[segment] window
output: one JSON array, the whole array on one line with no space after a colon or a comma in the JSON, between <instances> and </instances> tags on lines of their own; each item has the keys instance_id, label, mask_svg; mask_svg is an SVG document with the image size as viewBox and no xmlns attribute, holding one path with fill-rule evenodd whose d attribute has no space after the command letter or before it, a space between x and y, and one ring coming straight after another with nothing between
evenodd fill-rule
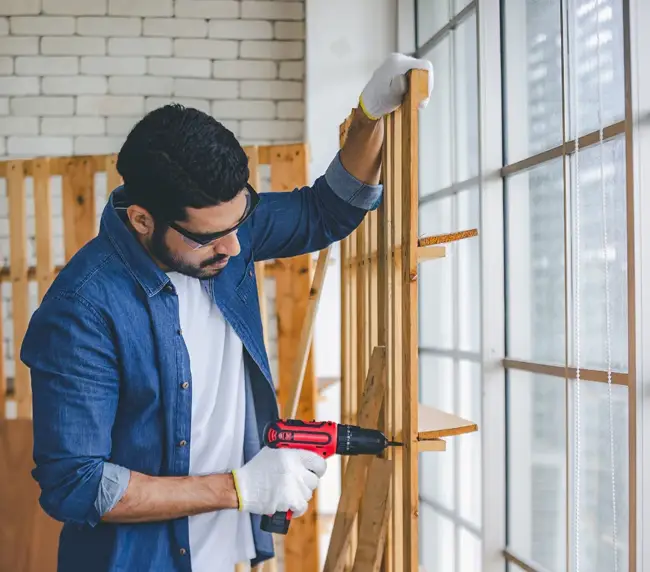
<instances>
[{"instance_id":1,"label":"window","mask_svg":"<svg viewBox=\"0 0 650 572\"><path fill-rule=\"evenodd\" d=\"M627 383L628 363L626 173L625 155L622 0L518 0L503 4L504 101L506 260L507 347L508 551L527 562L532 569L567 570L614 571L614 554L620 571L628 570L628 399L625 385L606 386L608 365ZM586 371L578 385L574 378L577 366Z\"/></svg>"},{"instance_id":2,"label":"window","mask_svg":"<svg viewBox=\"0 0 650 572\"><path fill-rule=\"evenodd\" d=\"M479 173L477 31L476 3L453 0L419 0L417 4L418 39L422 56L433 63L435 88L429 106L420 113L419 234L425 236L475 228L479 225L479 196L477 178ZM421 402L481 423L480 312L479 239L474 238L449 245L446 258L422 262L419 269L420 395ZM420 561L423 571L476 572L481 570L482 534L481 435L474 433L448 440L445 454L425 453L420 456Z\"/></svg>"},{"instance_id":3,"label":"window","mask_svg":"<svg viewBox=\"0 0 650 572\"><path fill-rule=\"evenodd\" d=\"M629 526L635 515L630 467L630 410L634 405L627 384L637 384L629 365L636 351L629 343L635 325L629 323L631 294L629 248L632 232L628 199L631 188L626 100L624 0L415 0L415 54L434 63L435 86L429 106L420 113L419 231L421 236L479 227L479 238L451 244L446 258L422 263L419 270L420 401L478 421L479 433L449 440L446 453L420 455L420 563L426 572L529 570L610 572L627 570L635 543ZM504 266L501 301L505 300L501 337L504 341L502 402L506 459L499 483L483 483L487 465L501 461L483 458L485 427L498 421L486 405L485 363L494 368L485 339L486 283L492 279L486 250L500 250ZM486 180L494 178L501 182L503 222L500 232L485 232L492 223L484 214ZM500 495L504 531L499 549L508 564L495 562L494 552L486 552L493 507L488 495ZM486 132L485 99L498 98L503 113L497 134ZM486 148L495 139L503 153L498 174L485 169ZM487 29L487 11L500 12L500 24ZM484 236L499 237L499 243L486 243ZM499 50L485 47L492 40Z\"/></svg>"}]
</instances>

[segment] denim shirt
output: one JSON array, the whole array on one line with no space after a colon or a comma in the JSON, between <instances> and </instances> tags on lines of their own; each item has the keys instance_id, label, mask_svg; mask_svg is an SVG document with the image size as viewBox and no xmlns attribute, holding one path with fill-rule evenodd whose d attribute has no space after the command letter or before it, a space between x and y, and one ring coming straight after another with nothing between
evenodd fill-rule
<instances>
[{"instance_id":1,"label":"denim shirt","mask_svg":"<svg viewBox=\"0 0 650 572\"><path fill-rule=\"evenodd\" d=\"M47 514L64 523L59 544L59 572L118 571L191 572L188 518L136 524L103 523L101 516L116 504L128 485L131 470L154 476L186 476L189 469L192 388L189 358L180 327L177 295L167 275L155 264L129 230L114 207L123 189L115 189L103 212L98 236L81 248L60 273L32 317L21 350L21 360L30 368L33 397L34 477L41 489L40 504ZM202 283L243 342L246 376L245 461L259 452L264 424L278 417L278 407L264 343L253 262L315 252L349 235L381 200L382 187L363 184L345 171L337 155L326 171L314 184L289 192L262 193L259 207L238 232L241 250L218 276ZM260 516L251 515L256 551L253 565L274 556L271 536L260 529Z\"/></svg>"}]
</instances>

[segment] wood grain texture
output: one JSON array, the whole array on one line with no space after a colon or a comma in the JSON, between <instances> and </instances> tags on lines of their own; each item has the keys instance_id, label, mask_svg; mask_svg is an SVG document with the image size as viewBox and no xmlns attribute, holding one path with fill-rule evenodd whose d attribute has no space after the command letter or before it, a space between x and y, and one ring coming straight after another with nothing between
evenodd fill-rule
<instances>
[{"instance_id":1,"label":"wood grain texture","mask_svg":"<svg viewBox=\"0 0 650 572\"><path fill-rule=\"evenodd\" d=\"M309 294L312 286L311 277L313 265L311 255L307 254L282 260L275 274L276 286L276 308L278 335L279 378L278 399L281 404L285 402L292 390L293 373L299 350L298 346L308 309ZM319 568L318 503L317 490L310 501L308 511L300 518L292 521L289 531L284 540L284 561L286 570L300 570L306 572L317 572ZM271 190L275 192L293 190L307 184L307 154L305 145L281 145L268 149L268 160L271 166ZM316 415L317 390L313 354L313 344L310 343L297 410L294 415L300 419L314 419ZM264 162L260 148L260 163Z\"/></svg>"},{"instance_id":2,"label":"wood grain texture","mask_svg":"<svg viewBox=\"0 0 650 572\"><path fill-rule=\"evenodd\" d=\"M10 266L11 270L12 298L13 346L15 359L14 371L15 397L17 403L18 417L27 419L31 417L31 390L29 370L19 358L22 342L27 329L29 318L29 297L27 272L28 268L27 251L27 220L25 179L22 161L13 161L8 163L7 178L7 191L9 210Z\"/></svg>"},{"instance_id":3,"label":"wood grain texture","mask_svg":"<svg viewBox=\"0 0 650 572\"><path fill-rule=\"evenodd\" d=\"M82 157L74 157L66 160L62 181L63 185L63 207L65 260L69 261L75 253L96 235L95 212L94 175L96 171L96 162L88 158Z\"/></svg>"},{"instance_id":4,"label":"wood grain texture","mask_svg":"<svg viewBox=\"0 0 650 572\"><path fill-rule=\"evenodd\" d=\"M359 540L352 572L380 572L385 545L386 534L389 527L390 489L392 474L392 461L376 457L370 462L360 513Z\"/></svg>"},{"instance_id":5,"label":"wood grain texture","mask_svg":"<svg viewBox=\"0 0 650 572\"><path fill-rule=\"evenodd\" d=\"M32 458L33 443L31 420L18 420L0 421L0 501L0 570L10 572L56 572L58 541L61 525L45 514L39 504L39 489L31 474L34 464Z\"/></svg>"},{"instance_id":6,"label":"wood grain texture","mask_svg":"<svg viewBox=\"0 0 650 572\"><path fill-rule=\"evenodd\" d=\"M341 572L345 569L349 546L352 539L351 534L355 523L366 484L366 476L370 460L367 456L351 456L347 464L327 555L323 572ZM358 415L358 424L363 427L372 428L378 427L380 411L383 402L386 384L386 347L375 347L371 357Z\"/></svg>"}]
</instances>

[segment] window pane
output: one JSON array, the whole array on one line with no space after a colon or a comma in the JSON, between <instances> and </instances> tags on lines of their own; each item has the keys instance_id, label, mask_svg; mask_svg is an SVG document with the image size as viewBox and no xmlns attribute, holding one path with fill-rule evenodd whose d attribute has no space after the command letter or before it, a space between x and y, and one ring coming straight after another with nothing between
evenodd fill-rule
<instances>
[{"instance_id":1,"label":"window pane","mask_svg":"<svg viewBox=\"0 0 650 572\"><path fill-rule=\"evenodd\" d=\"M437 513L432 507L421 501L419 507L419 537L420 563L422 572L455 572L455 549L454 526L453 522Z\"/></svg>"},{"instance_id":2,"label":"window pane","mask_svg":"<svg viewBox=\"0 0 650 572\"><path fill-rule=\"evenodd\" d=\"M460 527L459 532L459 555L460 559L458 572L480 572L482 569L481 540L465 529Z\"/></svg>"},{"instance_id":3,"label":"window pane","mask_svg":"<svg viewBox=\"0 0 650 572\"><path fill-rule=\"evenodd\" d=\"M511 370L508 373L507 437L508 441L508 507L509 532L508 545L523 558L536 562L549 570L565 570L566 524L566 430L565 426L566 404L564 379Z\"/></svg>"},{"instance_id":4,"label":"window pane","mask_svg":"<svg viewBox=\"0 0 650 572\"><path fill-rule=\"evenodd\" d=\"M450 0L418 0L417 5L417 23L418 47L422 46L442 28L447 24L451 17L450 12Z\"/></svg>"},{"instance_id":5,"label":"window pane","mask_svg":"<svg viewBox=\"0 0 650 572\"><path fill-rule=\"evenodd\" d=\"M466 6L470 4L472 0L456 0L454 1L455 7L455 13L457 14L463 10Z\"/></svg>"},{"instance_id":6,"label":"window pane","mask_svg":"<svg viewBox=\"0 0 650 572\"><path fill-rule=\"evenodd\" d=\"M451 185L452 181L452 148L451 65L450 36L447 36L428 53L421 56L431 61L433 65L435 76L434 80L435 86L429 103L425 109L419 111L419 128L420 132L419 145L419 192L421 197Z\"/></svg>"},{"instance_id":7,"label":"window pane","mask_svg":"<svg viewBox=\"0 0 650 572\"><path fill-rule=\"evenodd\" d=\"M612 436L610 426L609 389L606 383L582 382L580 386L580 512L578 524L580 533L580 569L596 572L608 572L614 570L612 472L612 451L614 455L614 475L616 510L618 571L625 572L628 568L629 465L628 442L628 401L627 388L622 386L612 386L612 414L614 431ZM570 413L570 433L575 434L575 417L572 405ZM571 496L575 500L574 478L579 473L574 466L572 473ZM575 548L575 536L571 535L571 545ZM575 384L572 384L572 396L575 401Z\"/></svg>"},{"instance_id":8,"label":"window pane","mask_svg":"<svg viewBox=\"0 0 650 572\"><path fill-rule=\"evenodd\" d=\"M481 478L482 474L481 453L481 435L478 431L469 434L453 437L457 440L458 456L458 471L459 511L462 518L470 522L480 529L481 525ZM457 402L459 406L457 414L462 417L475 422L481 427L481 371L479 363L460 361L458 373L458 397Z\"/></svg>"},{"instance_id":9,"label":"window pane","mask_svg":"<svg viewBox=\"0 0 650 572\"><path fill-rule=\"evenodd\" d=\"M507 280L508 314L508 353L510 357L531 361L560 364L565 364L565 304L564 189L562 160L558 159L538 166L526 172L518 173L507 180Z\"/></svg>"},{"instance_id":10,"label":"window pane","mask_svg":"<svg viewBox=\"0 0 650 572\"><path fill-rule=\"evenodd\" d=\"M562 70L561 51L560 0L519 0L504 3L505 17L505 67L507 143L507 162L511 163L556 146L562 143Z\"/></svg>"},{"instance_id":11,"label":"window pane","mask_svg":"<svg viewBox=\"0 0 650 572\"><path fill-rule=\"evenodd\" d=\"M455 444L451 438L447 443L447 450L443 453L424 453L419 455L419 495L425 499L438 504L453 511L455 507L454 500L455 483L454 472ZM420 402L450 412L454 412L454 364L452 358L438 357L420 352L419 360L420 372Z\"/></svg>"},{"instance_id":12,"label":"window pane","mask_svg":"<svg viewBox=\"0 0 650 572\"><path fill-rule=\"evenodd\" d=\"M418 295L419 313L419 346L450 349L454 347L454 279L452 258L447 257L422 262L419 266ZM424 236L450 232L453 224L453 197L447 197L430 201L420 206L419 211L419 235Z\"/></svg>"},{"instance_id":13,"label":"window pane","mask_svg":"<svg viewBox=\"0 0 650 572\"><path fill-rule=\"evenodd\" d=\"M458 308L459 350L479 353L481 332L480 323L480 296L481 292L480 279L480 237L476 237L462 240L455 244L448 245L449 255L456 259L458 270ZM458 230L479 228L479 196L477 188L457 193Z\"/></svg>"},{"instance_id":14,"label":"window pane","mask_svg":"<svg viewBox=\"0 0 650 572\"><path fill-rule=\"evenodd\" d=\"M576 56L568 61L570 84L571 89L576 91L570 95L571 123L571 136L575 138L576 128L580 135L599 129L600 122L604 125L622 120L624 116L624 43L622 0L569 0L569 53Z\"/></svg>"},{"instance_id":15,"label":"window pane","mask_svg":"<svg viewBox=\"0 0 650 572\"><path fill-rule=\"evenodd\" d=\"M453 103L455 110L455 145L456 149L455 160L455 182L461 182L477 175L479 170L478 137L478 78L477 55L477 33L476 14L474 13L464 21L453 34L454 42L454 67L455 89L453 97Z\"/></svg>"},{"instance_id":16,"label":"window pane","mask_svg":"<svg viewBox=\"0 0 650 572\"><path fill-rule=\"evenodd\" d=\"M610 341L613 369L626 372L628 363L627 322L627 247L625 153L625 140L621 137L603 144L590 147L579 153L578 163L580 231L579 244L575 217L572 221L573 281L580 280L580 366L586 368L607 369L607 282L609 286L609 305ZM577 186L572 184L573 213L577 207ZM607 242L607 252L604 248L605 227L606 220ZM571 364L576 365L576 355L571 351ZM571 313L576 309L577 299L570 304ZM573 343L577 345L576 331L571 331ZM576 157L572 156L572 172L576 167ZM606 218L604 218L603 193L605 197ZM571 324L575 323L577 317L572 317ZM578 251L580 256L578 277Z\"/></svg>"}]
</instances>

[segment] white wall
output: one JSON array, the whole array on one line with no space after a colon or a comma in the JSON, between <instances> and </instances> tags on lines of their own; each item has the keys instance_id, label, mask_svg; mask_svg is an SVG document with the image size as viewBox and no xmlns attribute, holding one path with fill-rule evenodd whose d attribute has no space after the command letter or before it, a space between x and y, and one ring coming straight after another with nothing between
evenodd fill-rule
<instances>
[{"instance_id":1,"label":"white wall","mask_svg":"<svg viewBox=\"0 0 650 572\"><path fill-rule=\"evenodd\" d=\"M0 156L95 154L116 152L135 120L145 112L173 99L209 112L225 122L245 142L299 141L303 139L304 1L172 0L1 0L0 5Z\"/></svg>"},{"instance_id":2,"label":"white wall","mask_svg":"<svg viewBox=\"0 0 650 572\"><path fill-rule=\"evenodd\" d=\"M323 173L339 148L339 126L357 103L359 95L375 69L389 53L396 50L397 0L306 0L306 37L305 128L311 156L310 175L312 180ZM317 376L340 376L340 282L338 248L333 250L334 264L328 269L314 333ZM324 514L335 514L340 490L340 460L335 457L329 460L328 470L319 489L319 509ZM339 420L340 406L338 385L330 388L318 406L317 415L320 420ZM321 559L325 555L330 536L326 532L321 539Z\"/></svg>"}]
</instances>

